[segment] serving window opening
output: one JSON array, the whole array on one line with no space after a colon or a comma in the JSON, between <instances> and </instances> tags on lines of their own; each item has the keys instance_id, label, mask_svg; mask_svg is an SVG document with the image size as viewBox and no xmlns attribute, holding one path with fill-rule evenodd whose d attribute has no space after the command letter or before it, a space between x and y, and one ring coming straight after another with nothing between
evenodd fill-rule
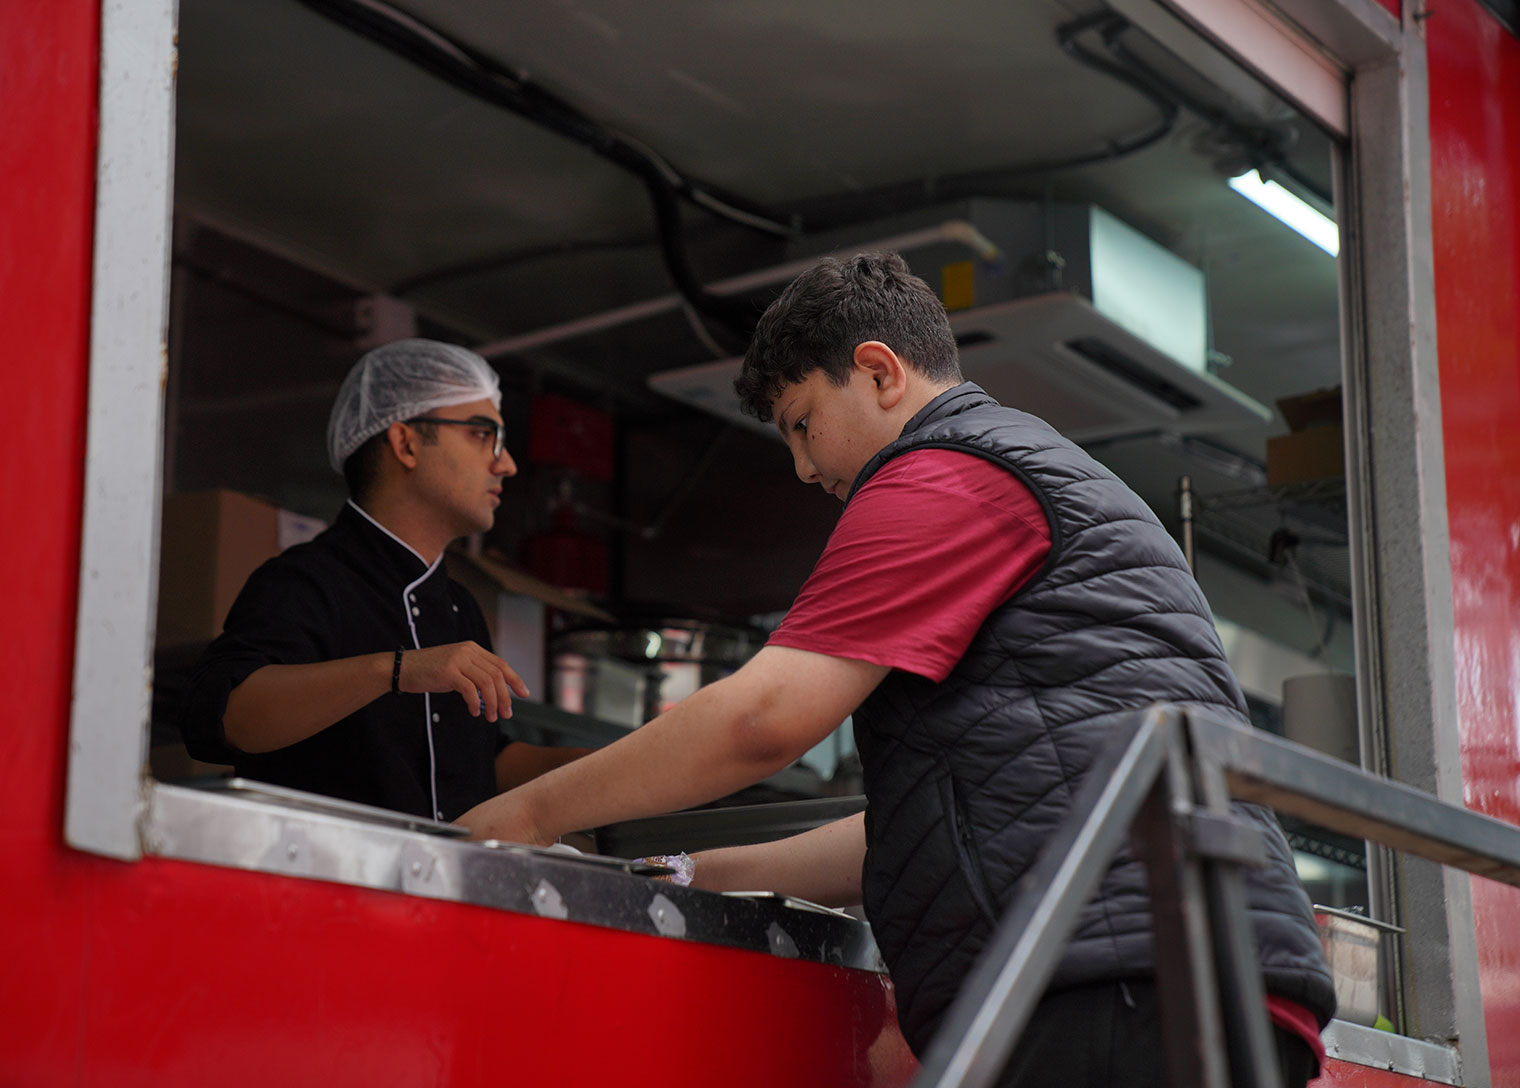
<instances>
[{"instance_id":1,"label":"serving window opening","mask_svg":"<svg viewBox=\"0 0 1520 1088\"><path fill-rule=\"evenodd\" d=\"M407 9L361 5L388 27L426 28L410 60L376 35L322 13L345 5L199 0L181 5L151 767L160 783L215 782L227 769L190 760L174 724L184 682L249 570L332 521L346 495L322 448L327 411L344 372L367 347L415 334L467 345L489 358L502 378L505 443L519 463L492 530L458 543L447 560L481 605L496 645L533 689L512 726L534 743L605 744L753 655L790 604L838 517L838 503L798 484L773 433L736 413L731 385L743 324L820 253L894 247L945 301L968 379L1051 422L1139 493L1188 554L1257 727L1358 761L1356 540L1347 519L1347 410L1335 181L1345 148L1314 119L1161 11L989 5L953 28L913 11L872 26L822 11L759 27L699 4L611 38L560 9L493 8L488 17L443 0ZM1372 912L1364 844L1319 827L1285 821L1310 898L1329 907ZM835 802L861 791L848 723L796 765L726 804ZM860 48L830 51L840 86L792 81L765 58L805 56L842 33ZM866 67L886 55L926 74L863 104L841 87L881 87ZM516 78L519 96L571 108L581 134L501 90ZM418 52L456 47L451 64L418 65ZM613 133L633 158L597 154L594 144ZM634 827L617 842L648 850Z\"/></svg>"}]
</instances>

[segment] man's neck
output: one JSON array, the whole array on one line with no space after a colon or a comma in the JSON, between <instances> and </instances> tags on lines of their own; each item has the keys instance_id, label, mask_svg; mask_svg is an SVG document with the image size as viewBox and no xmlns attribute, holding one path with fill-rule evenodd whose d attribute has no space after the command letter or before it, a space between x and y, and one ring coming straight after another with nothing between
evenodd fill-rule
<instances>
[{"instance_id":1,"label":"man's neck","mask_svg":"<svg viewBox=\"0 0 1520 1088\"><path fill-rule=\"evenodd\" d=\"M932 383L923 378L912 385L901 403L901 427L906 427L908 423L933 401L944 393L956 387L961 382Z\"/></svg>"},{"instance_id":2,"label":"man's neck","mask_svg":"<svg viewBox=\"0 0 1520 1088\"><path fill-rule=\"evenodd\" d=\"M455 537L438 526L436 517L399 498L382 494L370 495L363 501L351 499L352 503L375 522L415 553L426 565L431 566Z\"/></svg>"}]
</instances>

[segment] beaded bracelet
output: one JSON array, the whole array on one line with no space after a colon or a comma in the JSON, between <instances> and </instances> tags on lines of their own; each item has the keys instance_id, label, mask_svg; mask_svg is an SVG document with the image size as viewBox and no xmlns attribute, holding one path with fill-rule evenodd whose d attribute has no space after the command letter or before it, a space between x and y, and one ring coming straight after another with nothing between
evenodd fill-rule
<instances>
[{"instance_id":1,"label":"beaded bracelet","mask_svg":"<svg viewBox=\"0 0 1520 1088\"><path fill-rule=\"evenodd\" d=\"M399 648L395 650L392 677L391 690L393 694L398 695L402 693L399 685L401 672L403 649Z\"/></svg>"}]
</instances>

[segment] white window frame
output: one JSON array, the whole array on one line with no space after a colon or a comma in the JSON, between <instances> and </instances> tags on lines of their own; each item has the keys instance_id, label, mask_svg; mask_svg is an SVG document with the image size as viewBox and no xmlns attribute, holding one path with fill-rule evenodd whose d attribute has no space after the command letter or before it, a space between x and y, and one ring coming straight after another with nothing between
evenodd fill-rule
<instances>
[{"instance_id":1,"label":"white window frame","mask_svg":"<svg viewBox=\"0 0 1520 1088\"><path fill-rule=\"evenodd\" d=\"M130 860L142 856L140 826L152 781L146 770L157 583L171 209L177 0L105 0L101 9L99 110L84 499L65 828L65 841L79 849Z\"/></svg>"}]
</instances>

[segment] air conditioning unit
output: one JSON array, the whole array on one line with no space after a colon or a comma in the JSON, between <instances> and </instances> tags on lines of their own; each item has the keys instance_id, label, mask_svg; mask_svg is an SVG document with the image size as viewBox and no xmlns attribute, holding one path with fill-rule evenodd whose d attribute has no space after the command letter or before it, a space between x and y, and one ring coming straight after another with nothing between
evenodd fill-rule
<instances>
[{"instance_id":1,"label":"air conditioning unit","mask_svg":"<svg viewBox=\"0 0 1520 1088\"><path fill-rule=\"evenodd\" d=\"M818 252L860 252L877 248L868 239L897 236L930 222L967 223L1002 254L994 262L975 257L953 242L939 241L903 254L914 271L942 292L958 342L963 374L1002 403L1039 415L1076 442L1157 431L1186 434L1270 423L1272 411L1214 375L1207 367L1207 309L1203 272L1095 205L1045 205L981 200L877 225L856 244L838 235L810 240ZM741 413L732 385L741 361L730 359L653 374L648 385L662 394L749 427L775 433Z\"/></svg>"}]
</instances>

